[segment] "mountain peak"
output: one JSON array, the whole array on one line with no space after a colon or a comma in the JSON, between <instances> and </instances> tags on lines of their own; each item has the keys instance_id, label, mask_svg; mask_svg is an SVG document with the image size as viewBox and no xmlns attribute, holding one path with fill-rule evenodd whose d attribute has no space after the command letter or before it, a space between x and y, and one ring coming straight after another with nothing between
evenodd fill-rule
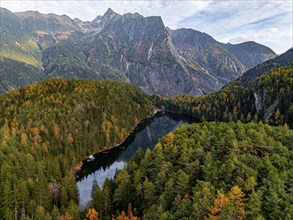
<instances>
[{"instance_id":1,"label":"mountain peak","mask_svg":"<svg viewBox=\"0 0 293 220\"><path fill-rule=\"evenodd\" d=\"M143 16L141 14L137 13L127 13L123 15L123 17L134 18L143 18Z\"/></svg>"},{"instance_id":2,"label":"mountain peak","mask_svg":"<svg viewBox=\"0 0 293 220\"><path fill-rule=\"evenodd\" d=\"M110 8L108 8L106 12L105 12L103 16L99 15L91 22L92 27L96 28L96 31L100 32L105 26L113 21L117 20L121 15L115 12Z\"/></svg>"},{"instance_id":3,"label":"mountain peak","mask_svg":"<svg viewBox=\"0 0 293 220\"><path fill-rule=\"evenodd\" d=\"M239 61L243 63L247 68L248 69L250 69L267 60L274 58L277 54L271 49L270 48L260 44L253 41L246 41L248 42L244 42L237 44L230 44L232 43L226 44L222 44L222 46L239 59Z\"/></svg>"},{"instance_id":4,"label":"mountain peak","mask_svg":"<svg viewBox=\"0 0 293 220\"><path fill-rule=\"evenodd\" d=\"M115 12L110 8L109 7L103 16L110 16L119 15Z\"/></svg>"}]
</instances>

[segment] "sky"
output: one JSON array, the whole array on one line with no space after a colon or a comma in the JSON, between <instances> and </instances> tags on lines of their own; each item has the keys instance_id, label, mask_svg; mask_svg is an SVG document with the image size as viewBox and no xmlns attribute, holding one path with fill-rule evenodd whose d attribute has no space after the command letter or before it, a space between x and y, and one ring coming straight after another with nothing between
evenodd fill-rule
<instances>
[{"instance_id":1,"label":"sky","mask_svg":"<svg viewBox=\"0 0 293 220\"><path fill-rule=\"evenodd\" d=\"M260 43L269 47L279 54L284 52L293 46L293 1L289 0L208 0L202 1L198 0L180 1L155 0L149 1L145 0L135 1L122 1L114 0L110 1L102 0L94 0L90 1L82 0L77 1L73 0L62 1L52 0L17 1L13 0L0 0L0 6L14 12L31 10L43 13L54 13L60 15L65 14L72 18L78 18L84 21L90 21L99 15L103 15L109 7L119 14L132 13L138 12L144 16L161 16L165 25L172 29L187 28L191 28L208 34L220 42L227 43L229 42L234 44L249 41L254 41Z\"/></svg>"}]
</instances>

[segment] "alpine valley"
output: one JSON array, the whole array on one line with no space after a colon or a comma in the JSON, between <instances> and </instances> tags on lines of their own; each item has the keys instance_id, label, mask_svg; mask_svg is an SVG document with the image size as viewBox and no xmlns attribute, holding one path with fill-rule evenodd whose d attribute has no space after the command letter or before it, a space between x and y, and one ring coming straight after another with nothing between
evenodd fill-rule
<instances>
[{"instance_id":1,"label":"alpine valley","mask_svg":"<svg viewBox=\"0 0 293 220\"><path fill-rule=\"evenodd\" d=\"M251 41L235 45L221 43L204 33L190 29L172 30L165 26L160 17L144 17L138 13L119 15L109 8L104 15L86 22L63 15L44 14L34 11L13 13L1 7L1 42L0 97L0 220L116 220L153 220L202 219L206 220L283 219L293 219L292 199L293 157L293 48L289 48L284 54L276 55L270 48ZM89 201L82 209L79 203L81 197L77 182L81 179L87 179L91 174L95 180L88 184ZM105 174L111 164L118 169L115 173ZM133 143L155 144L141 148ZM123 152L127 161L120 157ZM96 170L104 175L96 175ZM126 148L132 144L131 150ZM103 178L103 184L98 183Z\"/></svg>"}]
</instances>

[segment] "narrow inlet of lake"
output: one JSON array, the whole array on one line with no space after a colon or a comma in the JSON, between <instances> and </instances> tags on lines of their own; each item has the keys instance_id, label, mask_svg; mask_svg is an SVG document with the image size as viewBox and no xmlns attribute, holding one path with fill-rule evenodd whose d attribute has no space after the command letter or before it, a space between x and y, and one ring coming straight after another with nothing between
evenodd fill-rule
<instances>
[{"instance_id":1,"label":"narrow inlet of lake","mask_svg":"<svg viewBox=\"0 0 293 220\"><path fill-rule=\"evenodd\" d=\"M77 173L79 177L77 181L77 186L79 191L80 199L79 205L81 210L87 207L91 199L91 194L93 183L96 180L99 185L102 186L106 178L113 178L117 169L122 169L124 164L133 156L138 149L141 149L144 153L148 148L152 150L156 144L159 138L161 138L183 124L190 124L198 121L180 114L168 113L161 113L156 114L153 118L144 120L143 122L138 125L134 132L123 144L116 148L107 152L100 153L95 155L95 160L91 162L84 162L81 170Z\"/></svg>"}]
</instances>

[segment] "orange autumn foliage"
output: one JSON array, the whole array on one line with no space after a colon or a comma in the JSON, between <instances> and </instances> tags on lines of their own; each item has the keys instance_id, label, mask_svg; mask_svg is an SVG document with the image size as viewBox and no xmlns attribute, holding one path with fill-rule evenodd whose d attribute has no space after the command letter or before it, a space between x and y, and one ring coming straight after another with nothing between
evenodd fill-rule
<instances>
[{"instance_id":1,"label":"orange autumn foliage","mask_svg":"<svg viewBox=\"0 0 293 220\"><path fill-rule=\"evenodd\" d=\"M217 199L215 199L214 204L214 206L210 208L210 213L214 215L220 213L223 207L229 202L229 198L223 193L219 193ZM211 218L214 219L219 219L217 218Z\"/></svg>"},{"instance_id":2,"label":"orange autumn foliage","mask_svg":"<svg viewBox=\"0 0 293 220\"><path fill-rule=\"evenodd\" d=\"M233 207L233 219L241 220L245 219L245 211L244 196L245 196L240 187L236 185L236 186L232 187L231 191L226 195L223 193L218 193L218 197L215 199L214 204L211 208L210 206L208 217L205 217L205 220L220 220L221 218L221 213L228 205L232 205Z\"/></svg>"},{"instance_id":3,"label":"orange autumn foliage","mask_svg":"<svg viewBox=\"0 0 293 220\"><path fill-rule=\"evenodd\" d=\"M121 211L123 212L117 217L117 220L140 220L136 217L135 217L132 211L132 208L131 203L129 203L128 208L128 215L126 215L125 211Z\"/></svg>"},{"instance_id":4,"label":"orange autumn foliage","mask_svg":"<svg viewBox=\"0 0 293 220\"><path fill-rule=\"evenodd\" d=\"M91 220L98 220L98 214L99 214L94 208L90 208L88 211L87 215L86 213L86 218L87 218Z\"/></svg>"},{"instance_id":5,"label":"orange autumn foliage","mask_svg":"<svg viewBox=\"0 0 293 220\"><path fill-rule=\"evenodd\" d=\"M228 195L230 201L233 203L236 210L236 216L238 216L238 219L244 219L245 217L245 205L243 199L244 201L244 196L245 196L240 187L236 185L237 186L232 187L232 188Z\"/></svg>"},{"instance_id":6,"label":"orange autumn foliage","mask_svg":"<svg viewBox=\"0 0 293 220\"><path fill-rule=\"evenodd\" d=\"M73 220L72 216L71 216L67 214L66 215L62 215L61 218L61 220Z\"/></svg>"},{"instance_id":7,"label":"orange autumn foliage","mask_svg":"<svg viewBox=\"0 0 293 220\"><path fill-rule=\"evenodd\" d=\"M74 139L71 133L69 133L67 138L68 142L72 144L74 141Z\"/></svg>"}]
</instances>

